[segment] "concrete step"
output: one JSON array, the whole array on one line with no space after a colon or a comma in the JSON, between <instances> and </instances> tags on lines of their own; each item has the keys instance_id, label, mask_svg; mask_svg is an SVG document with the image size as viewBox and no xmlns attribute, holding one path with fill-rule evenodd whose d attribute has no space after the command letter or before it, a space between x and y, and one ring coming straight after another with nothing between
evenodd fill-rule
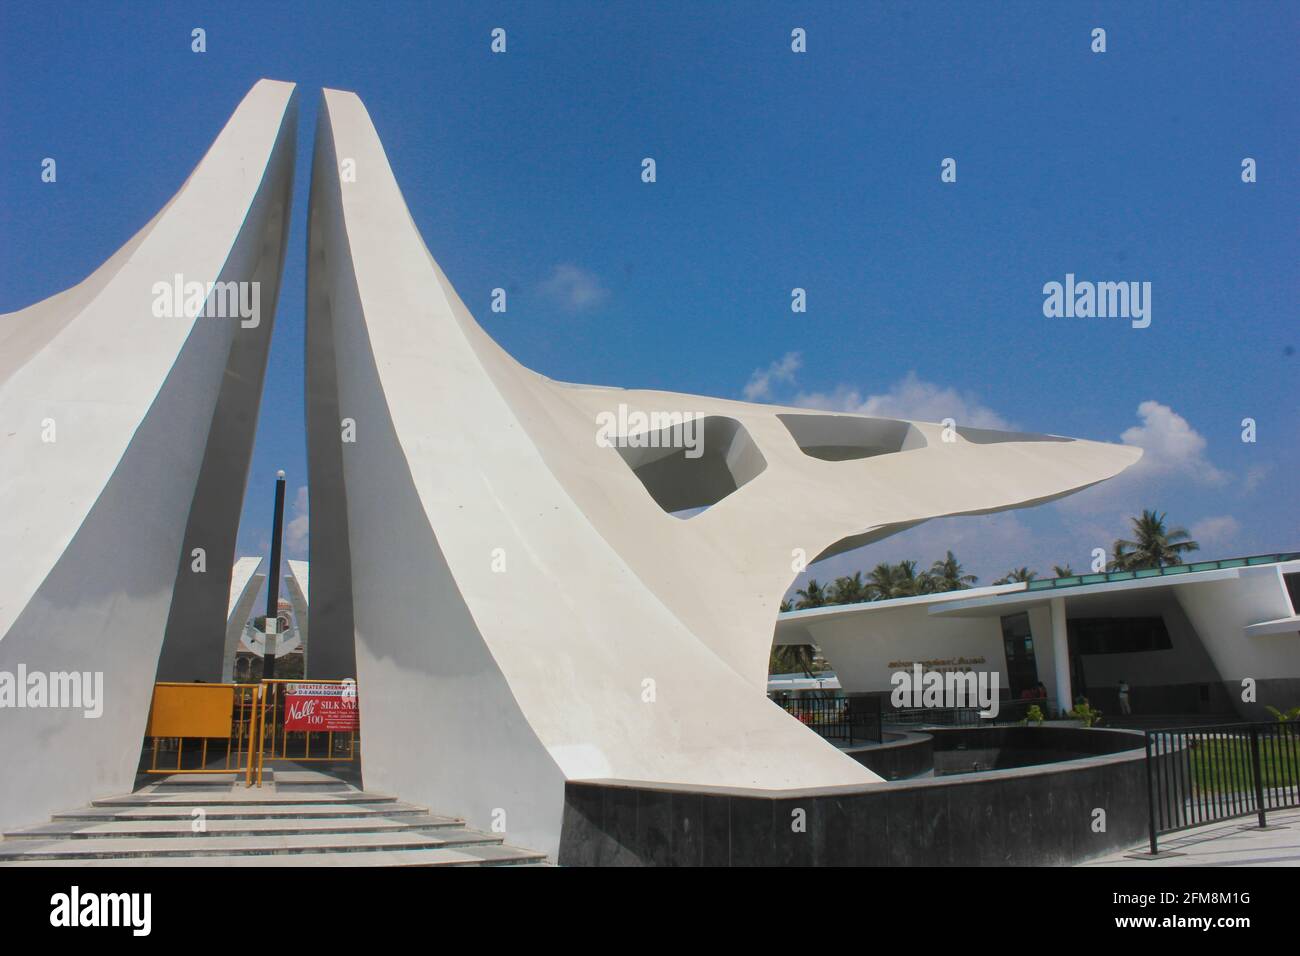
<instances>
[{"instance_id":1,"label":"concrete step","mask_svg":"<svg viewBox=\"0 0 1300 956\"><path fill-rule=\"evenodd\" d=\"M286 786L299 787L336 787L341 783L348 784L337 777L324 772L309 770L289 770L279 769L274 772L273 781L280 789Z\"/></svg>"},{"instance_id":2,"label":"concrete step","mask_svg":"<svg viewBox=\"0 0 1300 956\"><path fill-rule=\"evenodd\" d=\"M299 802L261 805L195 802L194 807L204 807L209 824L215 820L369 819L379 817L401 817L427 815L429 810L416 805L395 801L383 803L361 804L349 802ZM154 804L141 806L94 806L52 815L52 821L91 821L95 822L160 820L191 821L193 806Z\"/></svg>"},{"instance_id":3,"label":"concrete step","mask_svg":"<svg viewBox=\"0 0 1300 956\"><path fill-rule=\"evenodd\" d=\"M174 774L167 776L151 776L149 786L153 788L166 787L170 788L177 787L196 789L200 789L220 787L229 787L237 783L243 784L246 774L232 771L228 773L183 774Z\"/></svg>"},{"instance_id":4,"label":"concrete step","mask_svg":"<svg viewBox=\"0 0 1300 956\"><path fill-rule=\"evenodd\" d=\"M389 804L398 802L395 797L352 790L338 793L290 793L282 794L269 790L239 788L223 794L211 793L151 793L142 791L128 795L100 799L92 802L92 807L169 806L199 806L210 807L216 804L247 806L272 806L294 804L338 805L345 804L356 805Z\"/></svg>"},{"instance_id":5,"label":"concrete step","mask_svg":"<svg viewBox=\"0 0 1300 956\"><path fill-rule=\"evenodd\" d=\"M451 866L517 866L526 867L549 866L543 854L502 844L484 844L433 848L361 850L346 853L314 852L175 857L96 858L76 860L76 867L140 867L153 866L176 867L196 866L207 867L356 867L377 866L388 867ZM68 867L67 859L21 859L0 863L5 866Z\"/></svg>"},{"instance_id":6,"label":"concrete step","mask_svg":"<svg viewBox=\"0 0 1300 956\"><path fill-rule=\"evenodd\" d=\"M164 837L90 837L83 839L6 839L0 843L0 864L26 860L65 860L204 857L234 856L244 861L260 855L282 854L296 856L309 853L348 855L361 851L429 849L503 843L502 837L460 827L440 827L427 830L398 830L394 832L323 833L317 834L223 836L199 835Z\"/></svg>"},{"instance_id":7,"label":"concrete step","mask_svg":"<svg viewBox=\"0 0 1300 956\"><path fill-rule=\"evenodd\" d=\"M431 813L428 809L390 796L363 791L329 772L291 766L266 773L263 787L247 788L238 774L160 776L133 793L96 800L89 806L54 814L48 823L16 829L0 837L0 866L375 866L550 865L543 854L507 845L503 836L469 829L463 819ZM193 832L194 810L203 809L204 832Z\"/></svg>"},{"instance_id":8,"label":"concrete step","mask_svg":"<svg viewBox=\"0 0 1300 956\"><path fill-rule=\"evenodd\" d=\"M303 818L221 819L205 815L206 830L198 833L192 830L192 818L169 820L108 820L104 821L62 820L5 832L4 841L65 839L74 840L117 837L171 838L272 835L384 833L406 830L422 830L462 827L464 820L424 813L398 817L374 815L361 818Z\"/></svg>"}]
</instances>

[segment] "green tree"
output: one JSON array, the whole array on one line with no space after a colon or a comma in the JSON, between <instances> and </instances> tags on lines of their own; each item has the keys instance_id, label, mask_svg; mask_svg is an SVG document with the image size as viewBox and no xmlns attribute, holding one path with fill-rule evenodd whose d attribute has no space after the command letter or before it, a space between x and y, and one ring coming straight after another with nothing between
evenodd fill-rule
<instances>
[{"instance_id":1,"label":"green tree","mask_svg":"<svg viewBox=\"0 0 1300 956\"><path fill-rule=\"evenodd\" d=\"M881 562L868 574L867 583L867 588L873 600L887 600L895 596L894 591L894 566L887 562Z\"/></svg>"},{"instance_id":2,"label":"green tree","mask_svg":"<svg viewBox=\"0 0 1300 956\"><path fill-rule=\"evenodd\" d=\"M830 604L847 604L865 601L869 597L867 584L863 580L861 571L857 571L851 576L843 576L836 579L827 592L826 601Z\"/></svg>"},{"instance_id":3,"label":"green tree","mask_svg":"<svg viewBox=\"0 0 1300 956\"><path fill-rule=\"evenodd\" d=\"M822 585L818 583L816 579L812 577L803 589L798 589L795 594L799 599L795 604L795 609L804 609L824 606L828 603L826 592Z\"/></svg>"},{"instance_id":4,"label":"green tree","mask_svg":"<svg viewBox=\"0 0 1300 956\"><path fill-rule=\"evenodd\" d=\"M918 574L916 567L917 562L913 560L900 561L895 567L895 589L899 597L913 596L924 592L927 583L923 574Z\"/></svg>"},{"instance_id":5,"label":"green tree","mask_svg":"<svg viewBox=\"0 0 1300 956\"><path fill-rule=\"evenodd\" d=\"M801 673L809 677L813 675L814 669L815 648L811 645L774 645L771 650L769 658L769 674Z\"/></svg>"},{"instance_id":6,"label":"green tree","mask_svg":"<svg viewBox=\"0 0 1300 956\"><path fill-rule=\"evenodd\" d=\"M934 562L926 578L932 591L948 591L964 589L968 588L978 580L976 575L966 573L962 565L957 560L952 551L948 549L945 559Z\"/></svg>"},{"instance_id":7,"label":"green tree","mask_svg":"<svg viewBox=\"0 0 1300 956\"><path fill-rule=\"evenodd\" d=\"M1154 509L1144 509L1140 517L1132 517L1133 539L1117 539L1112 547L1113 558L1108 565L1109 570L1127 571L1148 568L1159 568L1183 563L1183 555L1199 549L1199 544L1190 538L1189 532L1183 527L1166 528L1166 514L1158 514Z\"/></svg>"},{"instance_id":8,"label":"green tree","mask_svg":"<svg viewBox=\"0 0 1300 956\"><path fill-rule=\"evenodd\" d=\"M1053 573L1055 577L1071 577L1076 574L1068 564L1064 566L1058 565L1053 565Z\"/></svg>"},{"instance_id":9,"label":"green tree","mask_svg":"<svg viewBox=\"0 0 1300 956\"><path fill-rule=\"evenodd\" d=\"M1022 566L1022 567L1009 571L1005 576L993 582L996 585L1020 582L1028 582L1033 580L1037 577L1037 573Z\"/></svg>"},{"instance_id":10,"label":"green tree","mask_svg":"<svg viewBox=\"0 0 1300 956\"><path fill-rule=\"evenodd\" d=\"M927 575L917 573L915 560L905 560L895 564L884 562L878 564L868 576L867 586L874 600L885 600L924 593L927 586Z\"/></svg>"}]
</instances>

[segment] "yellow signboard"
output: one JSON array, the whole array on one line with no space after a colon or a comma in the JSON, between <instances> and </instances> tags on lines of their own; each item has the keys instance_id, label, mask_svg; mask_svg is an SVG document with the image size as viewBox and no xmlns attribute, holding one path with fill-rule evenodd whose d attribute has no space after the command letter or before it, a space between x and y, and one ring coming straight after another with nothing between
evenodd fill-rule
<instances>
[{"instance_id":1,"label":"yellow signboard","mask_svg":"<svg viewBox=\"0 0 1300 956\"><path fill-rule=\"evenodd\" d=\"M229 738L232 730L235 685L225 684L163 684L155 684L154 693L146 737Z\"/></svg>"}]
</instances>

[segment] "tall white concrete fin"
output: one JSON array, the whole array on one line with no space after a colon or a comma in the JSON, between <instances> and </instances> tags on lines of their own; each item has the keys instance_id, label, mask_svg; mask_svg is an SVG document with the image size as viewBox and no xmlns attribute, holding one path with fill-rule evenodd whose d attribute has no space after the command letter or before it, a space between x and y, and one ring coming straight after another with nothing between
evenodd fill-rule
<instances>
[{"instance_id":1,"label":"tall white concrete fin","mask_svg":"<svg viewBox=\"0 0 1300 956\"><path fill-rule=\"evenodd\" d=\"M778 605L799 562L942 515L984 513L1050 500L1113 476L1137 459L1137 449L1068 439L820 413L687 395L562 384L521 367L482 331L422 242L364 105L351 93L326 91L317 131L310 202L307 384L311 483L313 657L328 640L324 600L344 609L332 622L354 622L367 785L488 825L499 819L522 844L553 852L558 845L564 779L603 778L772 789L875 782L878 778L765 699L766 667ZM672 413L700 416L674 433Z\"/></svg>"},{"instance_id":2,"label":"tall white concrete fin","mask_svg":"<svg viewBox=\"0 0 1300 956\"><path fill-rule=\"evenodd\" d=\"M254 433L288 230L296 127L294 84L262 80L249 92L193 173L166 206L106 263L79 285L0 320L0 696L7 676L77 673L93 691L102 677L102 697L91 706L14 706L11 700L0 713L0 826L35 822L58 810L131 789L155 677L186 680L219 677L231 594L234 541ZM35 702L29 688L10 684L25 703Z\"/></svg>"}]
</instances>

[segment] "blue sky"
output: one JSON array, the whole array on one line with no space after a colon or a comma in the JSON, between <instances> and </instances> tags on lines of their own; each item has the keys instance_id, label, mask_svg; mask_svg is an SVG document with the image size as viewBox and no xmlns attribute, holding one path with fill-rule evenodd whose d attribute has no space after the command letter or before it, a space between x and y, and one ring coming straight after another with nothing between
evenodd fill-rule
<instances>
[{"instance_id":1,"label":"blue sky","mask_svg":"<svg viewBox=\"0 0 1300 956\"><path fill-rule=\"evenodd\" d=\"M1086 565L1091 551L1125 532L1124 517L1152 505L1195 532L1207 557L1300 548L1297 299L1298 16L1295 4L673 3L317 4L4 4L0 17L0 312L19 309L80 281L141 227L179 187L250 86L261 76L298 82L301 120L293 228L239 545L240 553L265 553L274 470L289 472L290 556L306 556L303 337L305 195L320 87L354 89L366 102L426 243L482 324L524 364L555 378L1016 428L1145 445L1148 455L1134 473L1056 505L986 517L937 521L812 570L819 578L906 557L928 564L949 547L986 583L1013 566ZM1042 286L1069 273L1088 280L1152 282L1152 323L1044 317ZM494 286L511 292L506 316L487 309ZM491 28L507 29L508 53L489 53ZM58 183L39 181L43 157L58 159ZM791 28L806 28L808 53L791 53ZM791 288L807 289L808 312L791 313ZM207 53L190 52L191 28L207 30ZM1241 182L1242 158L1258 161L1258 183ZM939 181L944 157L957 159L957 183ZM1092 28L1107 29L1107 52L1090 52ZM640 182L644 156L656 158L658 182ZM1242 418L1257 419L1258 442L1241 442Z\"/></svg>"}]
</instances>

